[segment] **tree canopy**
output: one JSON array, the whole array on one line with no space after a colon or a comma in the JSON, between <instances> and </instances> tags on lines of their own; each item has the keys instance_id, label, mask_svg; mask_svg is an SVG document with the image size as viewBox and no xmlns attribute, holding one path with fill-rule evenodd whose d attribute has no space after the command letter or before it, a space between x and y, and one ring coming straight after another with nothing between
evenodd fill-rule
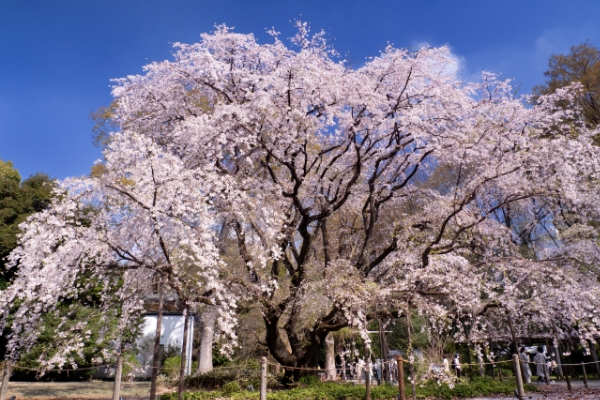
<instances>
[{"instance_id":1,"label":"tree canopy","mask_svg":"<svg viewBox=\"0 0 600 400\"><path fill-rule=\"evenodd\" d=\"M327 335L348 326L356 328L368 345L367 323L370 319L409 316L414 311L441 325L448 316L473 319L492 307L518 317L527 313L537 326L550 326L560 318L558 329L578 329L584 334L596 333L600 323L588 310L600 306L597 281L581 267L596 264L599 253L588 215L598 215L598 148L591 144L596 131L583 125L575 135L571 126L580 116L576 107L577 87L557 88L530 107L526 98L515 98L510 83L485 72L477 83L458 82L448 48L424 48L415 52L390 47L355 70L338 59L320 33L310 36L307 25L300 23L290 49L272 31L273 43L259 44L252 35L238 34L222 25L193 45L177 44L176 60L148 64L144 74L116 80L110 121L121 128L108 136L104 167L89 177L65 180L50 208L28 219L19 245L8 259L21 265L14 285L0 296L0 306L21 299L16 326L22 327L10 340L14 356L36 338L40 317L61 298L74 295L77 274L88 268L100 279L111 276L110 271L122 271L123 286L118 290L132 316L139 311L139 292L160 273L186 302L220 305L220 329L235 339L232 323L239 300L251 301L260 308L265 335L262 342L283 367L315 366ZM215 244L221 239L233 244L225 264ZM559 102L575 103L575 109L554 107ZM483 335L491 325L482 322L477 329Z\"/></svg>"}]
</instances>

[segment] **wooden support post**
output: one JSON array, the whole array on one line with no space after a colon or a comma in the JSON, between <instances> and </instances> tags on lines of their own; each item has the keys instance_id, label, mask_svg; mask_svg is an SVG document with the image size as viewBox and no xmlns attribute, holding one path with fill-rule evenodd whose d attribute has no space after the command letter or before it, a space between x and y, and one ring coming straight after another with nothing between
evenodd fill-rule
<instances>
[{"instance_id":1,"label":"wooden support post","mask_svg":"<svg viewBox=\"0 0 600 400\"><path fill-rule=\"evenodd\" d=\"M186 303L183 311L184 325L183 337L182 340L181 359L179 375L178 394L178 400L183 400L184 385L186 366L186 358L188 350L188 343L189 317L189 309Z\"/></svg>"},{"instance_id":2,"label":"wooden support post","mask_svg":"<svg viewBox=\"0 0 600 400\"><path fill-rule=\"evenodd\" d=\"M515 375L517 387L518 400L524 400L525 398L525 394L523 384L523 380L521 372L519 356L517 354L513 354L513 360L515 371Z\"/></svg>"},{"instance_id":3,"label":"wooden support post","mask_svg":"<svg viewBox=\"0 0 600 400\"><path fill-rule=\"evenodd\" d=\"M266 400L267 398L267 358L265 357L261 357L260 383L260 400Z\"/></svg>"},{"instance_id":4,"label":"wooden support post","mask_svg":"<svg viewBox=\"0 0 600 400\"><path fill-rule=\"evenodd\" d=\"M115 372L114 384L113 389L113 400L119 400L120 396L121 381L122 373L122 353L120 348L119 350L119 354L117 358L117 362Z\"/></svg>"},{"instance_id":5,"label":"wooden support post","mask_svg":"<svg viewBox=\"0 0 600 400\"><path fill-rule=\"evenodd\" d=\"M2 385L0 389L0 400L6 400L7 393L10 376L12 372L12 369L9 363L9 361L5 361L4 364L2 380Z\"/></svg>"},{"instance_id":6,"label":"wooden support post","mask_svg":"<svg viewBox=\"0 0 600 400\"><path fill-rule=\"evenodd\" d=\"M564 376L567 384L567 386L569 391L572 391L572 389L570 381L569 374L567 373L566 372Z\"/></svg>"},{"instance_id":7,"label":"wooden support post","mask_svg":"<svg viewBox=\"0 0 600 400\"><path fill-rule=\"evenodd\" d=\"M583 374L584 384L585 388L588 388L588 383L587 376L586 367L583 361L581 363Z\"/></svg>"},{"instance_id":8,"label":"wooden support post","mask_svg":"<svg viewBox=\"0 0 600 400\"><path fill-rule=\"evenodd\" d=\"M599 380L600 378L600 364L598 361L598 356L596 348L596 344L590 340L588 340L589 346L590 344L591 355L592 355L596 370L598 378Z\"/></svg>"},{"instance_id":9,"label":"wooden support post","mask_svg":"<svg viewBox=\"0 0 600 400\"><path fill-rule=\"evenodd\" d=\"M512 346L513 354L518 354L518 345L516 337L515 330L513 323L512 318L509 312L507 310L507 313L506 313L510 331L512 340Z\"/></svg>"},{"instance_id":10,"label":"wooden support post","mask_svg":"<svg viewBox=\"0 0 600 400\"><path fill-rule=\"evenodd\" d=\"M162 318L164 297L163 278L161 277L158 284L159 300L157 315L157 324L155 332L155 338L153 352L153 357L152 370L151 381L150 400L155 400L156 398L157 380L159 371L160 347L160 343L162 323Z\"/></svg>"},{"instance_id":11,"label":"wooden support post","mask_svg":"<svg viewBox=\"0 0 600 400\"><path fill-rule=\"evenodd\" d=\"M489 358L491 362L491 377L494 378L495 378L495 373L494 368L495 370L495 364L492 359L491 356L491 355L494 351L493 341L492 340L490 335L489 340L489 346L490 356Z\"/></svg>"},{"instance_id":12,"label":"wooden support post","mask_svg":"<svg viewBox=\"0 0 600 400\"><path fill-rule=\"evenodd\" d=\"M557 340L555 341L556 345L555 347L554 345L555 356L556 354L557 370L557 377L558 375L561 379L564 377L564 373L562 367L562 361L563 359L561 351L561 347Z\"/></svg>"},{"instance_id":13,"label":"wooden support post","mask_svg":"<svg viewBox=\"0 0 600 400\"><path fill-rule=\"evenodd\" d=\"M400 356L396 357L398 372L399 399L400 400L406 400L405 398L404 379L403 358Z\"/></svg>"},{"instance_id":14,"label":"wooden support post","mask_svg":"<svg viewBox=\"0 0 600 400\"><path fill-rule=\"evenodd\" d=\"M365 382L366 388L366 392L365 399L367 400L371 400L371 379L370 379L372 367L371 361L369 356L366 361ZM369 353L367 352L366 356Z\"/></svg>"}]
</instances>

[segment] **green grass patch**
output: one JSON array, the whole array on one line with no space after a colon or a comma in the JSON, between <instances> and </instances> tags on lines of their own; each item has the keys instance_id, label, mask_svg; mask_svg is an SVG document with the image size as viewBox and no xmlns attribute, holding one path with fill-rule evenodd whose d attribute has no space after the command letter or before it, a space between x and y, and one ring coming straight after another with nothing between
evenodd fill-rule
<instances>
[{"instance_id":1,"label":"green grass patch","mask_svg":"<svg viewBox=\"0 0 600 400\"><path fill-rule=\"evenodd\" d=\"M446 384L439 385L435 382L430 381L425 384L417 386L417 397L422 399L427 398L447 399L458 398L466 398L504 394L512 394L516 388L516 384L514 379L506 379L502 382L488 377L478 377L469 382L467 378L456 384L451 388ZM525 385L526 392L535 392L536 388L532 385ZM407 395L412 392L409 385L407 388Z\"/></svg>"},{"instance_id":2,"label":"green grass patch","mask_svg":"<svg viewBox=\"0 0 600 400\"><path fill-rule=\"evenodd\" d=\"M445 384L439 385L435 382L427 382L426 384L417 386L417 398L421 399L430 398L444 399L463 398L501 394L511 394L516 387L514 382L506 380L502 382L489 378L482 378L478 377L471 381L465 380L457 384L452 388ZM365 398L365 386L346 383L318 382L307 386L290 389L269 392L267 396L268 400L361 400ZM227 399L237 400L250 399L259 399L259 392L241 391L230 392L218 390L219 391L207 391L187 392L183 395L185 400L204 400ZM371 394L372 399L389 400L396 400L398 392L397 386L386 385L372 387ZM161 396L160 400L177 400L177 393L169 393ZM408 382L405 386L407 398L411 396L411 388ZM526 391L535 391L535 387L527 384Z\"/></svg>"}]
</instances>

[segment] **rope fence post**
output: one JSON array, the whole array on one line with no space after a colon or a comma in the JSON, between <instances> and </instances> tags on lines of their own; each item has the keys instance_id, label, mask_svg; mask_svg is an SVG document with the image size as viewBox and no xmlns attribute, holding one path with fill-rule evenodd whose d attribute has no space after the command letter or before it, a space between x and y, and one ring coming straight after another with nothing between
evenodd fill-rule
<instances>
[{"instance_id":1,"label":"rope fence post","mask_svg":"<svg viewBox=\"0 0 600 400\"><path fill-rule=\"evenodd\" d=\"M500 382L503 382L502 365L503 364L499 363L498 368L498 375Z\"/></svg>"},{"instance_id":2,"label":"rope fence post","mask_svg":"<svg viewBox=\"0 0 600 400\"><path fill-rule=\"evenodd\" d=\"M8 361L5 361L4 363L2 381L2 385L0 389L0 400L6 400L7 393L9 380L11 373L11 367Z\"/></svg>"},{"instance_id":3,"label":"rope fence post","mask_svg":"<svg viewBox=\"0 0 600 400\"><path fill-rule=\"evenodd\" d=\"M267 358L265 357L261 357L261 362L260 360L261 365L260 376L260 400L266 400L267 398Z\"/></svg>"},{"instance_id":4,"label":"rope fence post","mask_svg":"<svg viewBox=\"0 0 600 400\"><path fill-rule=\"evenodd\" d=\"M517 354L513 354L513 360L515 371L515 375L517 387L517 391L518 399L520 400L524 400L525 398L525 394L523 384L523 380L521 372L519 356Z\"/></svg>"},{"instance_id":5,"label":"rope fence post","mask_svg":"<svg viewBox=\"0 0 600 400\"><path fill-rule=\"evenodd\" d=\"M589 388L588 385L588 381L587 376L586 367L583 361L582 360L581 364L583 372L584 384L584 385L586 389Z\"/></svg>"},{"instance_id":6,"label":"rope fence post","mask_svg":"<svg viewBox=\"0 0 600 400\"><path fill-rule=\"evenodd\" d=\"M399 397L398 395L399 400L405 400L404 378L404 375L403 360L402 356L398 356L396 359L398 371L398 379L399 393Z\"/></svg>"}]
</instances>

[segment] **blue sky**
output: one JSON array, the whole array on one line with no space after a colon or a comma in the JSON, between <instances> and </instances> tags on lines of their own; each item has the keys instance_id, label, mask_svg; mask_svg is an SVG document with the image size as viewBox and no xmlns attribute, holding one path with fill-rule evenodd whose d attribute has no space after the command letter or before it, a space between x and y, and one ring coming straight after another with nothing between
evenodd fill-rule
<instances>
[{"instance_id":1,"label":"blue sky","mask_svg":"<svg viewBox=\"0 0 600 400\"><path fill-rule=\"evenodd\" d=\"M171 58L172 42L192 43L198 41L200 33L211 31L215 23L225 23L241 33L254 33L261 42L269 41L264 29L274 26L285 38L293 35L292 20L298 19L310 22L313 32L324 28L338 51L358 65L367 57L376 55L390 42L399 47L411 47L448 45L460 61L462 78L473 79L483 70L497 72L521 85L521 93L529 93L533 86L542 82L550 54L568 52L569 47L587 40L600 47L600 1L514 0L495 1L425 0L367 1L339 0L237 0L188 1L180 0L96 0L0 0L0 159L13 161L24 178L39 171L57 178L87 174L94 161L100 157L100 151L92 145L89 112L110 102L110 79L140 73L143 65L151 61Z\"/></svg>"}]
</instances>

